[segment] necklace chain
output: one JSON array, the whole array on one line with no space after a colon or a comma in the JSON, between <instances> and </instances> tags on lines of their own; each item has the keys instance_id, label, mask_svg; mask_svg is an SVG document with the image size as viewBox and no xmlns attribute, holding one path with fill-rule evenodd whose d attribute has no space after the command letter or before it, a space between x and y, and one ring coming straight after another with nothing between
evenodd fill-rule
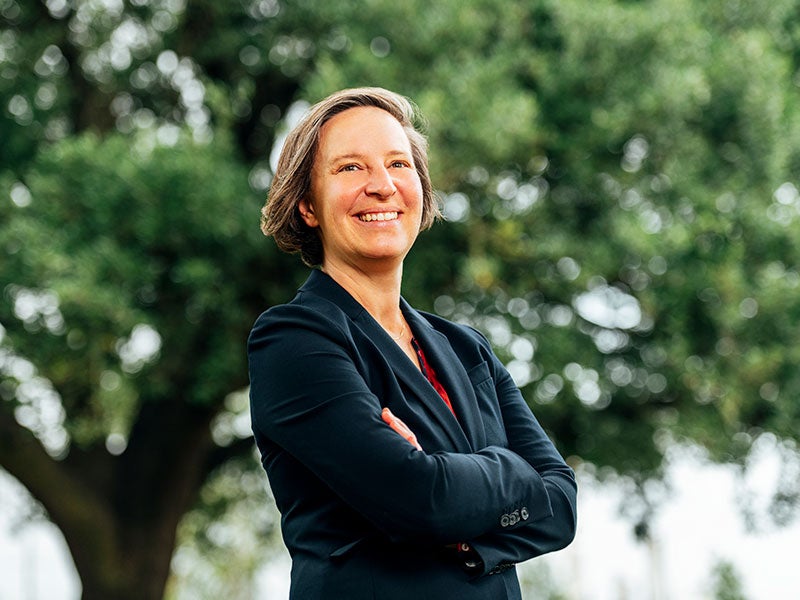
<instances>
[{"instance_id":1,"label":"necklace chain","mask_svg":"<svg viewBox=\"0 0 800 600\"><path fill-rule=\"evenodd\" d=\"M396 337L391 334L391 332L388 332L388 329L387 331L392 339L392 340L396 342L400 340L405 332L406 325L403 323L401 330L397 336Z\"/></svg>"}]
</instances>

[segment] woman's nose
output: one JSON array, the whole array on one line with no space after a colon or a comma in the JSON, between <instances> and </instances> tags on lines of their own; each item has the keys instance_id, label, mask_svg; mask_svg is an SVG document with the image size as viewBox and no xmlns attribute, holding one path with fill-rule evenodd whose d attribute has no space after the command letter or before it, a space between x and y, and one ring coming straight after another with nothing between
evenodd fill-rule
<instances>
[{"instance_id":1,"label":"woman's nose","mask_svg":"<svg viewBox=\"0 0 800 600\"><path fill-rule=\"evenodd\" d=\"M393 180L388 170L384 166L370 171L366 189L367 194L379 196L385 198L392 196L397 190Z\"/></svg>"}]
</instances>

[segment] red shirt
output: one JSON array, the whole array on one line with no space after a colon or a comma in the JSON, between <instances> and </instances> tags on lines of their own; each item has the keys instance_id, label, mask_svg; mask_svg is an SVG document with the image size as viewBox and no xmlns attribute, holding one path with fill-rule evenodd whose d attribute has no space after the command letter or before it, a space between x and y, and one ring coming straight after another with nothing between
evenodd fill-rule
<instances>
[{"instance_id":1,"label":"red shirt","mask_svg":"<svg viewBox=\"0 0 800 600\"><path fill-rule=\"evenodd\" d=\"M455 414L451 402L446 391L437 378L435 372L428 362L421 348L414 337L412 337L411 342L419 360L423 373L446 404L455 417Z\"/></svg>"}]
</instances>

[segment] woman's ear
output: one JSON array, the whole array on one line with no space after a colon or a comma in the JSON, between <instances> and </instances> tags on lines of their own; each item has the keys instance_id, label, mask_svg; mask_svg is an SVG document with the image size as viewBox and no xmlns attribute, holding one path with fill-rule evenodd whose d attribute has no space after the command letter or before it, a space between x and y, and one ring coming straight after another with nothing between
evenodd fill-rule
<instances>
[{"instance_id":1,"label":"woman's ear","mask_svg":"<svg viewBox=\"0 0 800 600\"><path fill-rule=\"evenodd\" d=\"M306 198L299 200L298 209L303 220L309 228L315 228L319 226L319 223L314 212L314 207Z\"/></svg>"}]
</instances>

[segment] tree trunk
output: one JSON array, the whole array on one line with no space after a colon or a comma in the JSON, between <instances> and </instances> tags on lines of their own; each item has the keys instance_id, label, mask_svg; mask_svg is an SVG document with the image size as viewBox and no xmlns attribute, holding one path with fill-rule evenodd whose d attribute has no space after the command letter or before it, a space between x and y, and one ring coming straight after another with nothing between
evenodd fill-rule
<instances>
[{"instance_id":1,"label":"tree trunk","mask_svg":"<svg viewBox=\"0 0 800 600\"><path fill-rule=\"evenodd\" d=\"M125 452L117 458L95 448L88 450L73 448L64 460L58 461L47 455L33 435L17 423L9 412L0 410L0 457L5 468L25 485L48 512L50 518L63 532L82 583L84 600L161 600L166 584L180 520L193 501L212 464L211 455L215 447L209 430L213 411L176 401L144 403Z\"/></svg>"}]
</instances>

